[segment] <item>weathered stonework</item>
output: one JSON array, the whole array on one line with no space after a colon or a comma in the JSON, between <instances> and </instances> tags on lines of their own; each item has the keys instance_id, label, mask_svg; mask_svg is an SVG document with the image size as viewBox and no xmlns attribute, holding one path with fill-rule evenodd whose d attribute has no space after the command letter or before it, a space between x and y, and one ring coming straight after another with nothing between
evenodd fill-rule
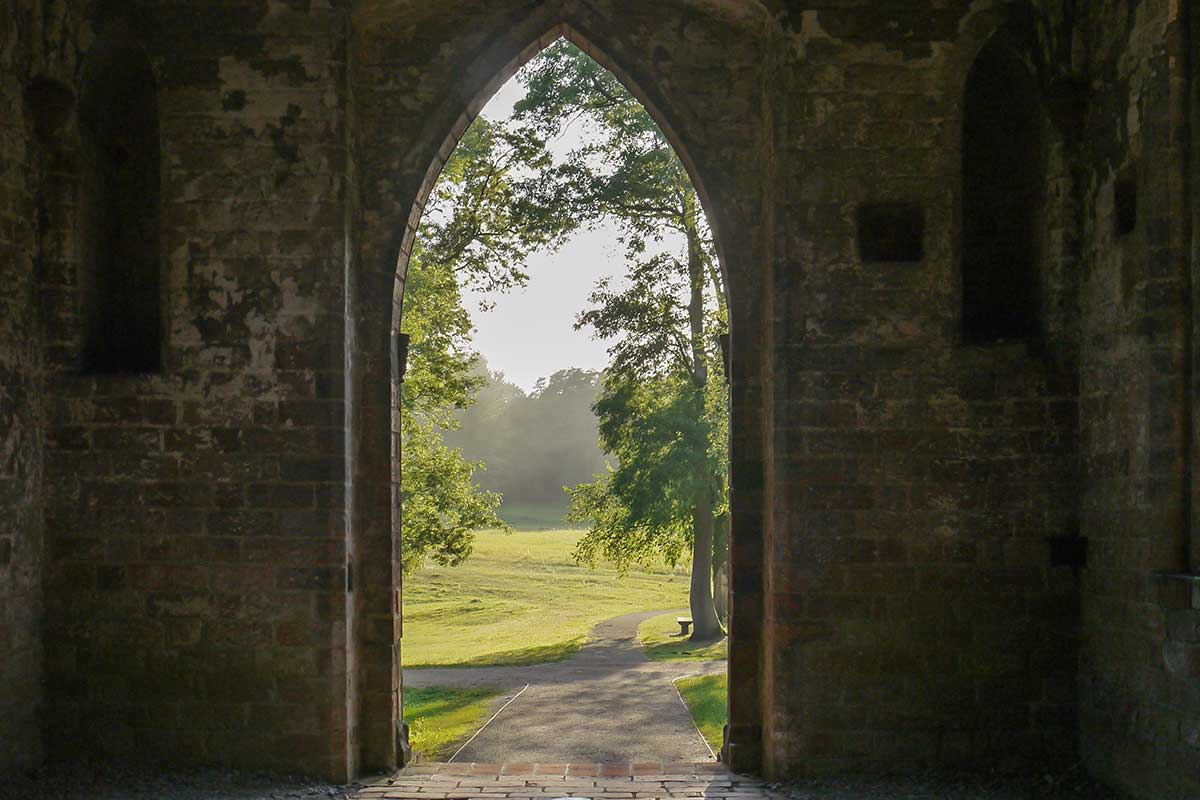
<instances>
[{"instance_id":1,"label":"weathered stonework","mask_svg":"<svg viewBox=\"0 0 1200 800\"><path fill-rule=\"evenodd\" d=\"M398 654L401 643L390 336L402 327L403 272L423 200L447 154L494 88L553 38L569 36L625 81L657 117L696 178L718 238L733 304L731 764L777 777L1081 755L1093 772L1146 798L1193 797L1200 788L1200 659L1189 582L1157 575L1200 569L1196 493L1196 263L1200 88L1189 4L1163 0L1082 2L687 0L211 0L90 3L79 0L22 0L0 17L0 96L23 114L0 119L0 602L0 710L0 772L37 762L46 750L297 769L335 778L394 765L401 754ZM75 113L90 47L117 24L141 40L154 69L160 135L164 369L151 375L93 375L79 369L89 313L82 141ZM1029 168L1041 189L1036 242L1038 334L1026 341L963 344L961 296L963 128L967 74L988 42L1000 42L1030 75L1041 153ZM926 232L916 260L882 264L860 257L859 208L916 206ZM1088 538L1087 565L1068 563L1081 539Z\"/></svg>"},{"instance_id":2,"label":"weathered stonework","mask_svg":"<svg viewBox=\"0 0 1200 800\"><path fill-rule=\"evenodd\" d=\"M1175 657L1190 647L1171 626L1186 599L1186 587L1164 584L1157 573L1200 569L1187 540L1195 535L1193 467L1188 453L1197 397L1189 388L1188 360L1196 357L1188 334L1195 318L1190 233L1193 208L1185 196L1189 91L1196 91L1194 39L1189 46L1187 4L1156 2L1125 9L1106 2L1090 8L1084 22L1093 85L1086 128L1082 176L1084 204L1080 233L1087 265L1080 298L1083 321L1080 427L1082 484L1080 520L1094 552L1084 579L1080 710L1083 757L1091 770L1146 797L1194 797L1200 790L1200 671ZM1120 177L1129 175L1137 187L1137 225L1122 235L1115 224L1115 191Z\"/></svg>"},{"instance_id":3,"label":"weathered stonework","mask_svg":"<svg viewBox=\"0 0 1200 800\"><path fill-rule=\"evenodd\" d=\"M44 390L35 268L35 202L30 189L38 167L31 122L26 111L23 76L28 74L30 51L22 35L34 10L23 4L19 11L0 19L0 100L9 111L0 122L0 508L0 654L0 772L36 765L41 756L39 738L42 707L43 618L42 609L43 535L43 412Z\"/></svg>"}]
</instances>

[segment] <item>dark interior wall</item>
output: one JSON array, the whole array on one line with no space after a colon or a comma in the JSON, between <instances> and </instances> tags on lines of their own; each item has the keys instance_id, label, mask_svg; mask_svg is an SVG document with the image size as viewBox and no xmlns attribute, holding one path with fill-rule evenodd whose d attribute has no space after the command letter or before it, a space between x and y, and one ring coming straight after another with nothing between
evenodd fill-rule
<instances>
[{"instance_id":1,"label":"dark interior wall","mask_svg":"<svg viewBox=\"0 0 1200 800\"><path fill-rule=\"evenodd\" d=\"M36 765L41 757L42 680L44 653L42 636L43 488L44 385L41 354L41 329L35 273L36 239L34 190L37 150L32 121L26 108L25 91L33 60L27 38L37 4L23 2L0 15L0 102L7 111L0 119L0 273L0 509L0 665L0 774Z\"/></svg>"},{"instance_id":2,"label":"dark interior wall","mask_svg":"<svg viewBox=\"0 0 1200 800\"><path fill-rule=\"evenodd\" d=\"M993 33L1014 23L980 6L913 0L866 13L861 3L594 3L361 1L322 3L151 3L128 24L148 49L158 109L163 373L137 376L80 374L90 311L78 202L87 151L74 117L57 137L39 137L34 113L0 119L0 562L0 770L37 761L39 726L58 755L100 752L304 770L337 777L386 762L393 743L398 603L392 576L387 347L395 260L429 166L488 81L568 10L606 64L626 69L671 126L712 200L733 293L733 761L780 776L1065 754L1078 742L1089 769L1150 799L1197 796L1200 705L1194 595L1155 576L1186 564L1188 289L1181 151L1181 46L1169 3L1045 3L1052 32L1008 31L1040 103L1034 231L1036 337L963 345L963 177L966 77ZM87 83L69 53L87 53L111 18L87 19L80 3L22 2L1 25L0 93L8 108L27 108L28 84L41 74L77 98ZM1090 539L1086 569L1056 563L1048 540L1078 533ZM1061 72L1084 78L1087 116L1076 126L1056 78ZM21 49L40 41L61 43L54 57ZM359 565L348 595L347 557Z\"/></svg>"},{"instance_id":3,"label":"dark interior wall","mask_svg":"<svg viewBox=\"0 0 1200 800\"><path fill-rule=\"evenodd\" d=\"M999 15L922 2L865 14L861 8L823 8L789 20L791 60L770 88L778 119L779 264L774 277L774 443L765 657L770 685L768 771L788 775L1032 758L1072 751L1075 710L1073 686L1078 583L1070 567L1053 565L1047 538L1074 532L1075 456L1074 330L1057 310L1044 337L973 346L963 341L964 215L980 213L962 197L964 113L974 109L963 93L977 53L1004 21ZM1065 167L1035 93L1024 92L1022 111L1044 133L1032 163L1010 163L1049 207L1025 233L1038 291L1018 300L1027 319L1070 304L1070 284L1061 280L1070 210L1060 208ZM915 204L924 222L922 251L870 259L853 227L863 204Z\"/></svg>"},{"instance_id":4,"label":"dark interior wall","mask_svg":"<svg viewBox=\"0 0 1200 800\"><path fill-rule=\"evenodd\" d=\"M74 178L53 209L67 223L55 239L67 245L46 292L51 320L48 372L50 429L46 455L46 731L56 755L137 755L175 763L220 763L295 770L344 779L352 768L348 674L343 382L345 111L345 11L341 3L200 2L81 3L67 16L77 27L54 38L83 59L66 77L79 99L72 121ZM88 369L94 319L114 316L113 293L139 298L114 310L145 315L157 295L162 305L162 369L149 375L143 358L130 369ZM100 225L81 208L95 191L97 162L107 156L117 165L140 164L126 179L116 174L121 205ZM116 31L147 54L137 68L102 52ZM128 356L127 340L111 353Z\"/></svg>"},{"instance_id":5,"label":"dark interior wall","mask_svg":"<svg viewBox=\"0 0 1200 800\"><path fill-rule=\"evenodd\" d=\"M1188 497L1187 424L1196 397L1187 395L1187 329L1194 314L1194 296L1189 296L1185 233L1189 212L1183 196L1187 48L1181 40L1184 4L1089 5L1083 34L1090 43L1093 94L1089 97L1083 238L1087 258L1081 295L1083 326L1081 424L1083 483L1080 520L1091 545L1084 587L1080 689L1082 752L1088 767L1139 796L1158 798L1195 797L1200 791L1200 663L1196 656L1196 626L1186 583L1161 579L1158 573L1185 571Z\"/></svg>"}]
</instances>

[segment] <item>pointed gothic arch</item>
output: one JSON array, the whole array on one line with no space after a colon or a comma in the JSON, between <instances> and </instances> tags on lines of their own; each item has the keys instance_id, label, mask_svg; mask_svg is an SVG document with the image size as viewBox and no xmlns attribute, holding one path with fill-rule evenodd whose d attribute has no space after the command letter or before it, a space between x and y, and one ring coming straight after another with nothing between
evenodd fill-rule
<instances>
[{"instance_id":1,"label":"pointed gothic arch","mask_svg":"<svg viewBox=\"0 0 1200 800\"><path fill-rule=\"evenodd\" d=\"M1041 334L1038 219L1043 203L1045 181L1043 132L1045 128L1035 78L1003 34L996 34L981 49L967 75L964 92L962 146L962 241L960 263L962 287L962 339L966 344L987 344L999 341L1036 339Z\"/></svg>"},{"instance_id":2,"label":"pointed gothic arch","mask_svg":"<svg viewBox=\"0 0 1200 800\"><path fill-rule=\"evenodd\" d=\"M419 133L399 147L386 148L386 103L360 100L355 114L372 118L358 134L354 166L359 189L353 214L363 235L348 261L347 285L355 312L347 317L347 354L354 367L347 381L347 447L351 465L347 489L348 556L353 574L363 575L348 620L349 647L361 663L352 666L349 707L357 710L357 742L352 742L355 769L391 763L403 746L399 664L401 613L399 511L399 424L392 384L399 376L395 357L403 307L404 277L425 203L444 165L472 121L500 87L527 62L559 38L567 38L614 75L651 114L690 175L709 220L730 299L731 352L737 354L737 287L727 264L723 209L713 198L666 101L659 85L638 78L654 70L657 51L636 71L622 68L585 15L564 15L558 5L518 19L497 20L497 28L468 62L455 65L447 90L419 122ZM743 769L757 769L760 757L759 670L761 638L761 521L755 506L761 493L760 456L751 453L760 438L753 428L762 421L756 409L741 412L747 422L738 424L739 390L752 381L740 381L736 355L732 359L731 443L746 442L742 463L731 461L731 583L731 600L730 670L742 674L731 700L732 759ZM390 159L394 172L372 162L373 158ZM372 443L388 442L385 461ZM391 568L383 575L378 563L387 555ZM755 367L747 363L739 374L754 375ZM756 403L758 395L748 388L745 395ZM745 491L739 491L739 474L744 475ZM402 233L390 225L402 219Z\"/></svg>"}]
</instances>

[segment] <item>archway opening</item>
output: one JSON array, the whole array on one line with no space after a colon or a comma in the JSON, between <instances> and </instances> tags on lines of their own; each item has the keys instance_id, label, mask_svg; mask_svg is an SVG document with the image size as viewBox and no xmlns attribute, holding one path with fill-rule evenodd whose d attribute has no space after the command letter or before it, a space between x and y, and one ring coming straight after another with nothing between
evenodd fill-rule
<instances>
[{"instance_id":1,"label":"archway opening","mask_svg":"<svg viewBox=\"0 0 1200 800\"><path fill-rule=\"evenodd\" d=\"M1042 125L1037 92L1031 73L1001 39L994 39L983 49L968 75L964 101L962 152L963 195L962 278L962 330L964 343L977 344L1036 338L1041 333L1037 267L1041 245L1038 234L1043 206L1044 179Z\"/></svg>"},{"instance_id":2,"label":"archway opening","mask_svg":"<svg viewBox=\"0 0 1200 800\"><path fill-rule=\"evenodd\" d=\"M79 129L82 148L80 201L81 287L79 302L86 329L80 359L83 370L96 373L154 373L162 368L163 321L160 271L160 145L156 81L148 56L132 34L118 26L103 34L90 49L84 67L79 102Z\"/></svg>"},{"instance_id":3,"label":"archway opening","mask_svg":"<svg viewBox=\"0 0 1200 800\"><path fill-rule=\"evenodd\" d=\"M400 531L405 575L404 701L416 746L440 758L523 762L712 760L721 747L725 710L723 618L728 618L728 301L716 245L691 174L652 115L615 76L568 39L557 38L526 64L489 110L459 130L432 170L401 270L402 299L394 326L408 350L403 387L397 394ZM600 361L544 369L536 386L516 387L494 370L530 370L546 341L528 337L507 356L517 360L481 368L472 334L487 313L471 314L471 304L491 309L538 279L530 263L570 246L575 236L608 230L614 255L591 259L593 274L573 328L602 340ZM529 464L527 483L558 481L567 501L551 511L576 530L497 532L533 526L506 507L488 473L535 496L547 489L513 480ZM564 410L573 420L567 442L555 415ZM472 415L481 391L497 407ZM527 317L508 320L500 329L529 328ZM590 464L588 476L565 467ZM549 268L570 270L560 257ZM465 735L450 735L455 719Z\"/></svg>"}]
</instances>

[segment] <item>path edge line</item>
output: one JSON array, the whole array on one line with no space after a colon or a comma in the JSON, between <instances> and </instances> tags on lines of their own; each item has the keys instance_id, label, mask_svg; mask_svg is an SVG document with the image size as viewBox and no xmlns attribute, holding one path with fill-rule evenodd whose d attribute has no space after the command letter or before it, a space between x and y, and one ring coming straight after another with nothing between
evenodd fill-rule
<instances>
[{"instance_id":1,"label":"path edge line","mask_svg":"<svg viewBox=\"0 0 1200 800\"><path fill-rule=\"evenodd\" d=\"M526 683L521 690L512 697L491 716L468 740L461 745L447 761L446 763L452 763L457 756L492 722L510 705L514 702L529 688L530 684ZM679 694L676 687L677 696Z\"/></svg>"},{"instance_id":2,"label":"path edge line","mask_svg":"<svg viewBox=\"0 0 1200 800\"><path fill-rule=\"evenodd\" d=\"M696 722L695 718L677 686L677 681L685 677L694 677L692 676L680 676L671 680L672 687L676 692L677 697L687 712L689 720L693 723L693 727L708 750L714 761L720 761L716 753L711 746Z\"/></svg>"}]
</instances>

